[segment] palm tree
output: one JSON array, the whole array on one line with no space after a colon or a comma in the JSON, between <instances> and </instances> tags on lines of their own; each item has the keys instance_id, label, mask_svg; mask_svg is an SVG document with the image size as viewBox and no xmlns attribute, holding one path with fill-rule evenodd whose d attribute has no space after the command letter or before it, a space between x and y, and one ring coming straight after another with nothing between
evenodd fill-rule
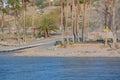
<instances>
[{"instance_id":1,"label":"palm tree","mask_svg":"<svg viewBox=\"0 0 120 80\"><path fill-rule=\"evenodd\" d=\"M62 38L64 38L64 31L65 31L65 27L64 27L64 0L60 0L60 3L61 3L61 31L63 29L64 31L62 31ZM62 41L64 43L64 41ZM62 39L62 40L64 40Z\"/></svg>"},{"instance_id":2,"label":"palm tree","mask_svg":"<svg viewBox=\"0 0 120 80\"><path fill-rule=\"evenodd\" d=\"M72 22L73 34L73 39L74 41L72 42L76 42L77 36L76 31L77 33L76 29L77 31L76 18L77 18L76 13L76 9L75 0L72 0Z\"/></svg>"},{"instance_id":3,"label":"palm tree","mask_svg":"<svg viewBox=\"0 0 120 80\"><path fill-rule=\"evenodd\" d=\"M30 0L22 0L22 4L23 12L24 20L22 21L24 21L23 25L24 23L23 30L23 37L25 43L26 41L26 23L25 25L26 21L26 14L27 6L27 2L30 2Z\"/></svg>"},{"instance_id":4,"label":"palm tree","mask_svg":"<svg viewBox=\"0 0 120 80\"><path fill-rule=\"evenodd\" d=\"M18 25L18 11L20 11L22 9L20 5L20 0L8 0L8 4L10 5L12 10L14 10L15 23L15 26L17 31L16 35L17 33L17 38L19 45L20 43L20 30L19 32L20 29Z\"/></svg>"},{"instance_id":5,"label":"palm tree","mask_svg":"<svg viewBox=\"0 0 120 80\"><path fill-rule=\"evenodd\" d=\"M2 31L2 35L3 35L2 37L4 41L4 18L6 13L7 13L7 9L6 8L2 8L2 24L1 25L2 29L1 27Z\"/></svg>"},{"instance_id":6,"label":"palm tree","mask_svg":"<svg viewBox=\"0 0 120 80\"><path fill-rule=\"evenodd\" d=\"M80 1L78 0L77 0L76 5L77 9L76 12L77 10L76 15L77 20L76 18L77 21L76 22L77 25L76 30L77 38L77 42L81 42L79 40L80 34L79 36L80 27L79 29L80 25L79 27L80 14L81 9L80 5Z\"/></svg>"},{"instance_id":7,"label":"palm tree","mask_svg":"<svg viewBox=\"0 0 120 80\"><path fill-rule=\"evenodd\" d=\"M71 6L72 12L72 25L73 33L72 31L73 35L73 42L78 42L79 36L79 22L78 24L79 20L80 8L79 4L79 0L75 1L76 0L72 0L72 8Z\"/></svg>"},{"instance_id":8,"label":"palm tree","mask_svg":"<svg viewBox=\"0 0 120 80\"><path fill-rule=\"evenodd\" d=\"M109 0L107 0L107 11L106 20L106 24L105 25L106 31L109 29L110 16L110 7L111 1ZM105 46L107 46L108 42L107 32L108 33L107 31L105 37Z\"/></svg>"},{"instance_id":9,"label":"palm tree","mask_svg":"<svg viewBox=\"0 0 120 80\"><path fill-rule=\"evenodd\" d=\"M11 9L10 11L10 5L8 8L8 12L9 20L9 24L10 25L10 21L11 17L10 18L10 13ZM9 36L11 32L11 30L10 26L9 27Z\"/></svg>"},{"instance_id":10,"label":"palm tree","mask_svg":"<svg viewBox=\"0 0 120 80\"><path fill-rule=\"evenodd\" d=\"M3 5L3 1L1 0L0 1L0 5L1 5ZM0 8L1 10L2 6Z\"/></svg>"},{"instance_id":11,"label":"palm tree","mask_svg":"<svg viewBox=\"0 0 120 80\"><path fill-rule=\"evenodd\" d=\"M36 19L34 19L35 15L34 17L35 11L36 7L35 9L36 4L36 0L32 0L33 4L33 8L32 19L32 28L33 30L32 37L35 37L35 25L33 24L35 24L34 20Z\"/></svg>"},{"instance_id":12,"label":"palm tree","mask_svg":"<svg viewBox=\"0 0 120 80\"><path fill-rule=\"evenodd\" d=\"M4 25L4 21L5 13L7 13L7 9L6 8L2 8L2 24L1 25L2 29L2 33L4 33L4 27L3 29Z\"/></svg>"},{"instance_id":13,"label":"palm tree","mask_svg":"<svg viewBox=\"0 0 120 80\"><path fill-rule=\"evenodd\" d=\"M76 24L76 30L75 28L76 37L76 41L79 42L80 42L79 39L80 35L79 34L80 28L78 27L80 27L79 23L80 17L81 5L80 3L82 3L80 2L84 0L76 0L76 4L75 2L76 7L75 10L76 8L75 15L76 19L75 17L76 22L75 20Z\"/></svg>"},{"instance_id":14,"label":"palm tree","mask_svg":"<svg viewBox=\"0 0 120 80\"><path fill-rule=\"evenodd\" d=\"M117 34L115 22L115 18L116 14L115 16L116 12L116 0L113 0L113 4L112 2L113 6L112 8L113 10L112 14L113 12L112 19L112 26L113 38L113 48L117 48L117 35L115 34Z\"/></svg>"},{"instance_id":15,"label":"palm tree","mask_svg":"<svg viewBox=\"0 0 120 80\"><path fill-rule=\"evenodd\" d=\"M83 21L82 34L82 40L84 43L86 36L87 31L86 33L87 22L87 12L88 6L91 2L91 0L84 0L84 1L81 0L81 4L83 2Z\"/></svg>"},{"instance_id":16,"label":"palm tree","mask_svg":"<svg viewBox=\"0 0 120 80\"><path fill-rule=\"evenodd\" d=\"M57 29L56 23L56 19L51 15L53 14L48 14L44 16L43 15L42 19L39 24L40 24L38 27L39 33L44 33L44 37L46 38L50 36L50 31L56 31Z\"/></svg>"},{"instance_id":17,"label":"palm tree","mask_svg":"<svg viewBox=\"0 0 120 80\"><path fill-rule=\"evenodd\" d=\"M65 19L66 19L65 29L64 33L66 34L67 41L68 43L68 32L67 34L66 29L68 26L68 19L69 11L68 13L69 7L69 0L67 0L66 13Z\"/></svg>"},{"instance_id":18,"label":"palm tree","mask_svg":"<svg viewBox=\"0 0 120 80\"><path fill-rule=\"evenodd\" d=\"M27 2L30 2L30 0L22 0L22 8L25 10L27 10Z\"/></svg>"}]
</instances>

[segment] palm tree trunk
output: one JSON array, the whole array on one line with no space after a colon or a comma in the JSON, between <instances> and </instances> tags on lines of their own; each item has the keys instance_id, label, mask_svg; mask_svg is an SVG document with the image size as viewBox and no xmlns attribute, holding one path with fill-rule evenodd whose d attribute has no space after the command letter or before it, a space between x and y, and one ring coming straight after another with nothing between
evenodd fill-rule
<instances>
[{"instance_id":1,"label":"palm tree trunk","mask_svg":"<svg viewBox=\"0 0 120 80\"><path fill-rule=\"evenodd\" d=\"M77 11L74 0L72 0L72 8L71 6L72 10L71 8L72 14L72 24L73 36L73 41L74 43L77 42Z\"/></svg>"},{"instance_id":2,"label":"palm tree trunk","mask_svg":"<svg viewBox=\"0 0 120 80\"><path fill-rule=\"evenodd\" d=\"M84 43L85 39L86 35L85 37L86 27L86 0L84 0L83 9L84 13L83 11L83 22L82 35L82 40Z\"/></svg>"},{"instance_id":3,"label":"palm tree trunk","mask_svg":"<svg viewBox=\"0 0 120 80\"><path fill-rule=\"evenodd\" d=\"M48 37L47 30L47 28L44 32L44 37L47 38Z\"/></svg>"},{"instance_id":4,"label":"palm tree trunk","mask_svg":"<svg viewBox=\"0 0 120 80\"><path fill-rule=\"evenodd\" d=\"M35 15L34 11L35 12L36 0L33 0L34 4L33 2L33 7L32 20L32 26L33 30L32 35L33 39L35 36L35 24L34 19L35 21L34 17L35 19L34 13Z\"/></svg>"},{"instance_id":5,"label":"palm tree trunk","mask_svg":"<svg viewBox=\"0 0 120 80\"><path fill-rule=\"evenodd\" d=\"M27 4L25 0L22 0L22 8L26 10L27 10Z\"/></svg>"},{"instance_id":6,"label":"palm tree trunk","mask_svg":"<svg viewBox=\"0 0 120 80\"><path fill-rule=\"evenodd\" d=\"M48 29L46 29L47 35L47 37L50 37L50 33Z\"/></svg>"},{"instance_id":7,"label":"palm tree trunk","mask_svg":"<svg viewBox=\"0 0 120 80\"><path fill-rule=\"evenodd\" d=\"M9 21L9 25L10 25L10 7L8 11ZM11 30L10 26L9 27L9 36L11 34Z\"/></svg>"},{"instance_id":8,"label":"palm tree trunk","mask_svg":"<svg viewBox=\"0 0 120 80\"><path fill-rule=\"evenodd\" d=\"M25 43L26 41L26 5L25 0L23 0L23 25L24 23L23 28L23 39Z\"/></svg>"},{"instance_id":9,"label":"palm tree trunk","mask_svg":"<svg viewBox=\"0 0 120 80\"><path fill-rule=\"evenodd\" d=\"M61 2L61 27L62 37L62 41L64 44L64 35L63 28L64 30L63 23L63 4L64 0L60 0Z\"/></svg>"},{"instance_id":10,"label":"palm tree trunk","mask_svg":"<svg viewBox=\"0 0 120 80\"><path fill-rule=\"evenodd\" d=\"M109 29L110 16L110 0L107 0L107 11L106 24L106 30ZM107 35L108 33L106 31L105 38L105 46L107 46L108 42L108 36Z\"/></svg>"},{"instance_id":11,"label":"palm tree trunk","mask_svg":"<svg viewBox=\"0 0 120 80\"><path fill-rule=\"evenodd\" d=\"M80 31L79 25L80 15L80 5L79 0L77 0L77 31L76 29L77 33L77 38L79 43L80 41L80 37L79 39L80 35L78 34L80 34L79 30Z\"/></svg>"},{"instance_id":12,"label":"palm tree trunk","mask_svg":"<svg viewBox=\"0 0 120 80\"><path fill-rule=\"evenodd\" d=\"M74 18L74 11L73 13L74 8L73 10L74 6L73 7L74 3L74 0L72 0L71 10L72 16L72 31L73 37L73 41L75 44L74 36L75 36L74 32L75 34L74 29L75 31L74 26L74 21L75 23Z\"/></svg>"},{"instance_id":13,"label":"palm tree trunk","mask_svg":"<svg viewBox=\"0 0 120 80\"><path fill-rule=\"evenodd\" d=\"M2 30L2 34L4 34L4 13L2 13L2 25L1 23Z\"/></svg>"},{"instance_id":14,"label":"palm tree trunk","mask_svg":"<svg viewBox=\"0 0 120 80\"><path fill-rule=\"evenodd\" d=\"M18 44L20 44L20 33L18 23L18 11L16 10L14 11L15 17L15 23L16 29L17 33L16 31L17 36Z\"/></svg>"},{"instance_id":15,"label":"palm tree trunk","mask_svg":"<svg viewBox=\"0 0 120 80\"><path fill-rule=\"evenodd\" d=\"M77 14L77 6L75 6L75 18L74 16L75 20L75 26L74 24L75 31L75 35L74 36L75 42L78 42L78 38L77 33L78 35L77 23L77 17L78 19Z\"/></svg>"},{"instance_id":16,"label":"palm tree trunk","mask_svg":"<svg viewBox=\"0 0 120 80\"><path fill-rule=\"evenodd\" d=\"M66 11L66 24L65 28L67 29L68 25L68 18L69 12L68 14L69 6L69 2L68 1L70 0L67 0L67 4ZM68 35L68 31L66 33L67 41L69 44Z\"/></svg>"},{"instance_id":17,"label":"palm tree trunk","mask_svg":"<svg viewBox=\"0 0 120 80\"><path fill-rule=\"evenodd\" d=\"M26 35L26 11L24 9L24 24L23 31L24 35L23 33L24 37L24 42L26 42L26 38L27 40Z\"/></svg>"},{"instance_id":18,"label":"palm tree trunk","mask_svg":"<svg viewBox=\"0 0 120 80\"><path fill-rule=\"evenodd\" d=\"M113 48L117 48L117 34L115 22L115 18L116 6L116 0L113 0L113 10L112 23L113 25L112 26L113 30L112 28L113 32L112 30L113 34Z\"/></svg>"},{"instance_id":19,"label":"palm tree trunk","mask_svg":"<svg viewBox=\"0 0 120 80\"><path fill-rule=\"evenodd\" d=\"M2 31L2 39L4 42L4 15L6 14L2 13L2 25L1 23Z\"/></svg>"}]
</instances>

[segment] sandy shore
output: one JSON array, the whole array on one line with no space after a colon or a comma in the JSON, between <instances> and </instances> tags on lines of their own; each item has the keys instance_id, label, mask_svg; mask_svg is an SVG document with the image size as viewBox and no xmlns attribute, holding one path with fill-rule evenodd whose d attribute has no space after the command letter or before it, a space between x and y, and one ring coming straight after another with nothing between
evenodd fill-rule
<instances>
[{"instance_id":1,"label":"sandy shore","mask_svg":"<svg viewBox=\"0 0 120 80\"><path fill-rule=\"evenodd\" d=\"M49 57L47 56L52 57L120 57L120 49L114 50L112 50L108 47L103 47L103 44L79 44L65 48L59 48L54 46L46 48L36 47L23 50L17 51L15 53L11 54L8 55L11 56L29 56L27 57L31 56L35 56L33 57L40 56Z\"/></svg>"},{"instance_id":2,"label":"sandy shore","mask_svg":"<svg viewBox=\"0 0 120 80\"><path fill-rule=\"evenodd\" d=\"M16 46L4 46L0 45L0 51L4 51L11 48L14 48Z\"/></svg>"}]
</instances>

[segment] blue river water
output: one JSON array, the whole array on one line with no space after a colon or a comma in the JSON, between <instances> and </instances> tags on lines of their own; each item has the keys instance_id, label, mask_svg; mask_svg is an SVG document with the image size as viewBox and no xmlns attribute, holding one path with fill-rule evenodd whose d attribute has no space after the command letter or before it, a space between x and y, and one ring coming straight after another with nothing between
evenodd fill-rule
<instances>
[{"instance_id":1,"label":"blue river water","mask_svg":"<svg viewBox=\"0 0 120 80\"><path fill-rule=\"evenodd\" d=\"M0 80L120 80L120 58L85 58L87 57L82 58L72 57L68 58L52 57L16 57L4 56L0 56Z\"/></svg>"}]
</instances>

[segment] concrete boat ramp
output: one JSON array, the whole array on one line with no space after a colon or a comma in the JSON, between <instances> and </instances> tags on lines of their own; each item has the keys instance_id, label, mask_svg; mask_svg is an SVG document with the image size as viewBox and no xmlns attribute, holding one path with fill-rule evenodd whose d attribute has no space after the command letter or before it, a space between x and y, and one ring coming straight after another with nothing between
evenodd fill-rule
<instances>
[{"instance_id":1,"label":"concrete boat ramp","mask_svg":"<svg viewBox=\"0 0 120 80\"><path fill-rule=\"evenodd\" d=\"M41 41L43 42L38 42L30 44L24 45L16 46L13 48L8 49L6 50L0 51L0 53L7 52L11 52L15 51L29 48L36 47L48 44L53 43L58 39L50 39L52 40Z\"/></svg>"}]
</instances>

